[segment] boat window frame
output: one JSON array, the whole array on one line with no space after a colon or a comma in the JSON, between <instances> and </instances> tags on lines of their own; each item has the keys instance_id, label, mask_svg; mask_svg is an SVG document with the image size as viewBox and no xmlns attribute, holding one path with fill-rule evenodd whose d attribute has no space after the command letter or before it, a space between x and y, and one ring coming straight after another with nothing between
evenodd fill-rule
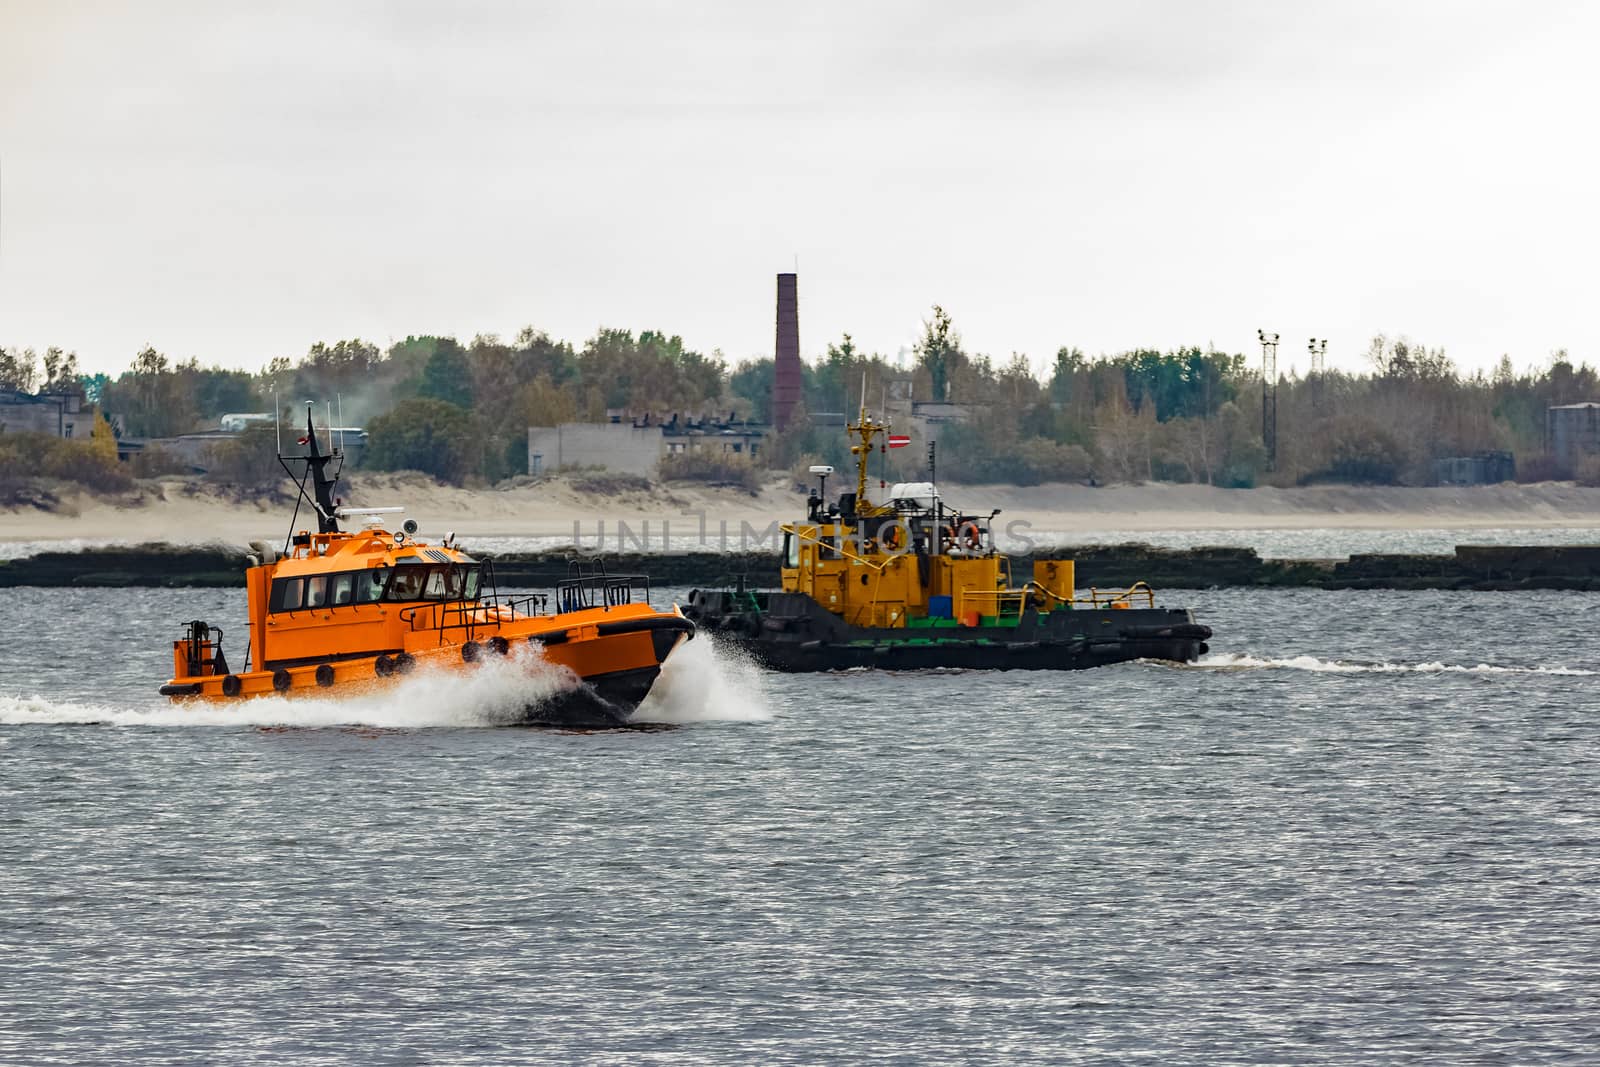
<instances>
[{"instance_id":1,"label":"boat window frame","mask_svg":"<svg viewBox=\"0 0 1600 1067\"><path fill-rule=\"evenodd\" d=\"M384 603L410 604L477 603L482 599L484 566L481 562L440 564L408 557L395 563L374 567L274 578L268 591L268 614L291 614L298 611L321 611ZM393 594L398 577L414 567L420 573L419 596L396 598ZM320 584L324 591L322 603L310 604L307 599L313 582ZM350 599L335 603L333 598L340 586L348 581ZM438 595L426 596L430 584L441 590ZM376 590L371 599L364 599L365 591L371 591L376 583ZM292 607L286 603L292 590L294 597Z\"/></svg>"},{"instance_id":2,"label":"boat window frame","mask_svg":"<svg viewBox=\"0 0 1600 1067\"><path fill-rule=\"evenodd\" d=\"M269 593L268 614L292 613L303 609L304 593L304 576L291 576L293 577L274 578ZM295 593L294 603L288 606L284 605L285 595L292 589Z\"/></svg>"},{"instance_id":3,"label":"boat window frame","mask_svg":"<svg viewBox=\"0 0 1600 1067\"><path fill-rule=\"evenodd\" d=\"M292 614L299 611L328 610L381 603L386 595L394 567L383 566L375 568L354 569L316 574L274 578L269 589L267 614ZM313 605L306 601L311 582L321 582L327 592L324 603ZM332 599L337 593L339 585L349 582L349 599L341 602ZM376 593L371 599L363 599L363 590L372 589L374 572L380 575ZM291 591L294 595L293 604L288 602Z\"/></svg>"},{"instance_id":4,"label":"boat window frame","mask_svg":"<svg viewBox=\"0 0 1600 1067\"><path fill-rule=\"evenodd\" d=\"M459 562L440 563L423 561L414 557L407 557L398 561L384 594L384 602L405 604L476 603L481 599L483 564ZM396 580L402 572L400 564L414 559L403 569L413 571L421 571L419 595L404 597L394 597ZM429 588L439 588L439 595L429 595ZM453 576L455 593L451 594Z\"/></svg>"},{"instance_id":5,"label":"boat window frame","mask_svg":"<svg viewBox=\"0 0 1600 1067\"><path fill-rule=\"evenodd\" d=\"M357 605L378 603L383 601L394 568L386 565L375 567L370 567L360 571L350 572L358 576L355 580L355 593L353 603ZM363 591L373 589L373 577L377 578L375 593L369 598L363 598Z\"/></svg>"}]
</instances>

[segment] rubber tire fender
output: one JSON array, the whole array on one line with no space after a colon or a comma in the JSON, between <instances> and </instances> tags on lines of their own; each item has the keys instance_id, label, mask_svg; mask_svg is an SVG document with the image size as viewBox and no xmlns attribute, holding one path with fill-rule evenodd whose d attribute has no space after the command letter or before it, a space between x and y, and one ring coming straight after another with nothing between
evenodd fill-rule
<instances>
[{"instance_id":1,"label":"rubber tire fender","mask_svg":"<svg viewBox=\"0 0 1600 1067\"><path fill-rule=\"evenodd\" d=\"M230 697L235 697L239 695L242 690L242 680L235 674L228 674L224 678L221 684L221 688L223 695Z\"/></svg>"},{"instance_id":2,"label":"rubber tire fender","mask_svg":"<svg viewBox=\"0 0 1600 1067\"><path fill-rule=\"evenodd\" d=\"M467 663L476 663L481 657L482 647L478 642L469 640L461 645L460 650L460 655L462 660Z\"/></svg>"},{"instance_id":3,"label":"rubber tire fender","mask_svg":"<svg viewBox=\"0 0 1600 1067\"><path fill-rule=\"evenodd\" d=\"M283 668L280 668L273 671L272 682L274 690L281 693L286 692L292 687L293 682L289 671Z\"/></svg>"},{"instance_id":4,"label":"rubber tire fender","mask_svg":"<svg viewBox=\"0 0 1600 1067\"><path fill-rule=\"evenodd\" d=\"M329 664L324 663L318 666L315 672L315 679L316 683L319 687L326 688L330 687L334 684L335 676L334 668Z\"/></svg>"},{"instance_id":5,"label":"rubber tire fender","mask_svg":"<svg viewBox=\"0 0 1600 1067\"><path fill-rule=\"evenodd\" d=\"M375 674L379 677L388 677L395 673L396 669L395 660L387 654L381 654L375 659L374 666Z\"/></svg>"},{"instance_id":6,"label":"rubber tire fender","mask_svg":"<svg viewBox=\"0 0 1600 1067\"><path fill-rule=\"evenodd\" d=\"M415 669L415 658L408 652L401 651L394 659L395 671L400 674L409 674Z\"/></svg>"},{"instance_id":7,"label":"rubber tire fender","mask_svg":"<svg viewBox=\"0 0 1600 1067\"><path fill-rule=\"evenodd\" d=\"M740 630L746 636L752 638L758 637L762 630L762 621L759 614L752 612L743 616L740 622Z\"/></svg>"}]
</instances>

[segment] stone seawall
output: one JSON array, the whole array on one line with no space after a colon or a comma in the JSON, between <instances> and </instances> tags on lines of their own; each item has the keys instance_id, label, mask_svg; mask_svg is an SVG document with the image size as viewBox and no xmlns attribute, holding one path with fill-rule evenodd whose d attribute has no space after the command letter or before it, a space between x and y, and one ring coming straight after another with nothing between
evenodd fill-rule
<instances>
[{"instance_id":1,"label":"stone seawall","mask_svg":"<svg viewBox=\"0 0 1600 1067\"><path fill-rule=\"evenodd\" d=\"M1600 546L1459 546L1452 555L1363 554L1344 560L1262 560L1252 548L1222 547L1167 549L1138 543L1058 549L1047 557L1075 559L1079 587L1118 588L1143 580L1157 589L1231 587L1300 587L1330 589L1600 590ZM241 548L149 545L45 553L0 564L0 587L67 586L242 587L247 554ZM770 586L777 582L777 556L770 553L689 552L605 555L607 569L615 574L648 573L656 586L722 586L743 579L752 586ZM499 588L547 588L567 576L571 552L553 551L502 555L493 559ZM1013 573L1019 581L1031 573L1031 556L1013 556Z\"/></svg>"}]
</instances>

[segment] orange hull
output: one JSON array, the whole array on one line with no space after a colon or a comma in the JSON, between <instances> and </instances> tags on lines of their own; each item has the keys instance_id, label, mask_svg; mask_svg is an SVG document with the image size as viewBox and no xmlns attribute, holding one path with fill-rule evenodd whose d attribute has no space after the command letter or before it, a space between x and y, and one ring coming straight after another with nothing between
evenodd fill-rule
<instances>
[{"instance_id":1,"label":"orange hull","mask_svg":"<svg viewBox=\"0 0 1600 1067\"><path fill-rule=\"evenodd\" d=\"M300 497L316 517L316 532L304 528L286 539L283 551L257 541L245 579L249 629L242 673L231 672L222 648L222 631L199 619L188 623L185 639L173 642L173 676L159 691L174 700L225 702L271 695L348 694L387 684L423 664L467 669L486 658L537 643L550 663L567 668L584 683L563 696L542 698L527 708L529 720L613 725L627 718L652 686L666 657L695 627L676 610L661 613L649 606L649 579L642 575L612 575L597 561L572 560L568 577L555 585L555 613L546 613L549 595L502 596L494 590L493 567L464 553L449 533L438 546L417 540L415 521L388 532L379 516L401 508L343 508L333 494L342 457L336 448L322 453L308 405L304 455L278 458L292 478L291 460L305 463L299 482ZM340 521L354 516L368 523L363 531L342 531Z\"/></svg>"},{"instance_id":2,"label":"orange hull","mask_svg":"<svg viewBox=\"0 0 1600 1067\"><path fill-rule=\"evenodd\" d=\"M676 611L660 612L645 604L625 604L544 616L522 616L502 608L486 607L465 612L459 624L407 632L400 650L374 654L314 657L305 662L234 674L212 673L172 678L160 691L175 700L228 703L260 696L351 696L398 684L405 675L419 668L467 670L522 645L537 644L545 662L568 669L586 685L577 709L529 707L529 721L624 720L650 688L663 662L680 641L693 636L694 625Z\"/></svg>"}]
</instances>

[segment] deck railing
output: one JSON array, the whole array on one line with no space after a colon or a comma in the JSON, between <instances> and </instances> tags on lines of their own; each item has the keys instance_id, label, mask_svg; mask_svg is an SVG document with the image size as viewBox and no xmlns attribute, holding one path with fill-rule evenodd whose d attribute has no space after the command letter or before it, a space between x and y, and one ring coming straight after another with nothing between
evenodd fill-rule
<instances>
[{"instance_id":1,"label":"deck railing","mask_svg":"<svg viewBox=\"0 0 1600 1067\"><path fill-rule=\"evenodd\" d=\"M957 617L962 618L971 610L975 610L981 615L993 616L998 619L1009 619L1020 618L1024 608L1027 594L1024 590L999 589L995 590L961 590L958 594L956 608Z\"/></svg>"},{"instance_id":2,"label":"deck railing","mask_svg":"<svg viewBox=\"0 0 1600 1067\"><path fill-rule=\"evenodd\" d=\"M1132 606L1134 601L1143 599L1146 608L1154 608L1154 592L1146 583L1141 581L1124 590L1118 591L1101 591L1091 587L1090 592L1091 603L1097 608L1127 608Z\"/></svg>"}]
</instances>

